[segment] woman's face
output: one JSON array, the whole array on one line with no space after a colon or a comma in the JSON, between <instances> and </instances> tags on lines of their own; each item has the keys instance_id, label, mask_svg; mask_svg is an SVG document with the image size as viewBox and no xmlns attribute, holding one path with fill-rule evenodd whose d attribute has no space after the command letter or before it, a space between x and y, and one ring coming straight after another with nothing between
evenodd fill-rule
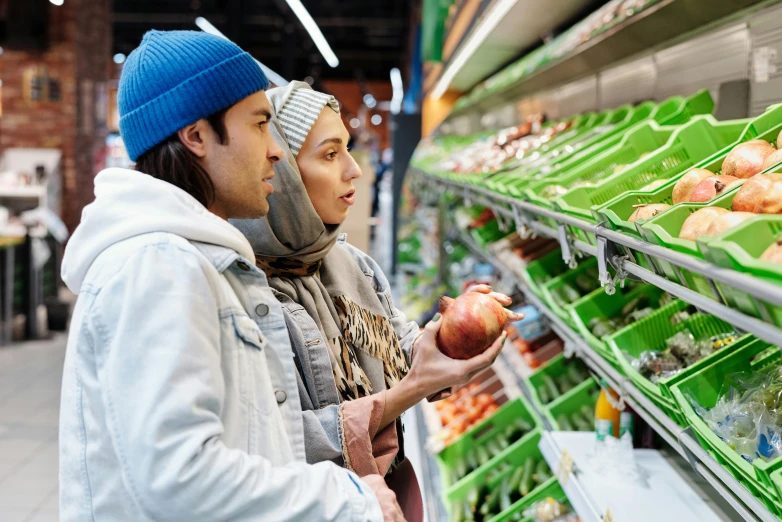
<instances>
[{"instance_id":1,"label":"woman's face","mask_svg":"<svg viewBox=\"0 0 782 522\"><path fill-rule=\"evenodd\" d=\"M330 225L340 224L346 219L349 209L353 204L355 191L352 181L362 175L361 169L350 154L347 147L350 137L339 115L329 108L325 107L309 132L296 159L308 195L317 213L324 223Z\"/></svg>"}]
</instances>

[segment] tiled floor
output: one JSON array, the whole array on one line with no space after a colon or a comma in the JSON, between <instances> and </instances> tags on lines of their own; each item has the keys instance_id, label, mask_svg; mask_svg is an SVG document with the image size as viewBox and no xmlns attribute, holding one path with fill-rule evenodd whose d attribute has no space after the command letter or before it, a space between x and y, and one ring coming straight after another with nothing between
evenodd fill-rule
<instances>
[{"instance_id":1,"label":"tiled floor","mask_svg":"<svg viewBox=\"0 0 782 522\"><path fill-rule=\"evenodd\" d=\"M9 347L0 347L0 522L58 522L58 448L57 443L60 388L66 337L60 334L54 340L13 345Z\"/></svg>"}]
</instances>

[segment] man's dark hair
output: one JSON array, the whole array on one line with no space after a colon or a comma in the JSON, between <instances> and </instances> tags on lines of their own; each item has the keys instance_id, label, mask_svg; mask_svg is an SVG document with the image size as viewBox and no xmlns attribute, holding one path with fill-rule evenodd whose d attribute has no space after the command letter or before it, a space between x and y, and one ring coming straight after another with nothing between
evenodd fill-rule
<instances>
[{"instance_id":1,"label":"man's dark hair","mask_svg":"<svg viewBox=\"0 0 782 522\"><path fill-rule=\"evenodd\" d=\"M213 182L209 174L199 163L196 156L182 144L177 134L173 134L165 140L142 154L137 160L135 170L149 175L178 187L192 196L208 209L214 202L215 196L215 190ZM205 118L217 135L220 144L227 144L229 139L225 127L225 115L228 107Z\"/></svg>"}]
</instances>

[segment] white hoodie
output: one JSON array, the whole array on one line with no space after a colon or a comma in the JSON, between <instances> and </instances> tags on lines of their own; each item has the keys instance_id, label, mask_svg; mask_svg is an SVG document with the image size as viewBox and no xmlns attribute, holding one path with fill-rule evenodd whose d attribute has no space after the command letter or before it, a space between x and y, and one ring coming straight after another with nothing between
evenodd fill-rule
<instances>
[{"instance_id":1,"label":"white hoodie","mask_svg":"<svg viewBox=\"0 0 782 522\"><path fill-rule=\"evenodd\" d=\"M136 171L109 168L95 179L96 201L87 207L64 255L63 280L79 295L69 334L64 371L60 423L60 521L170 521L383 521L375 495L354 474L329 462L307 465L295 366L283 313L262 272L254 267L251 246L237 229L209 212L185 191Z\"/></svg>"}]
</instances>

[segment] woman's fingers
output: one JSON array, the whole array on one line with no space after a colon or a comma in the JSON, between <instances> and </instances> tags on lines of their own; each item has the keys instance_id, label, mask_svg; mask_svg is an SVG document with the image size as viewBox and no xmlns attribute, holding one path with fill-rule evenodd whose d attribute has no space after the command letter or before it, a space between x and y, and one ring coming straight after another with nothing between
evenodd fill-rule
<instances>
[{"instance_id":1,"label":"woman's fingers","mask_svg":"<svg viewBox=\"0 0 782 522\"><path fill-rule=\"evenodd\" d=\"M492 290L491 286L484 284L477 284L469 287L466 291L467 293L472 292L476 292L486 294L491 294Z\"/></svg>"},{"instance_id":2,"label":"woman's fingers","mask_svg":"<svg viewBox=\"0 0 782 522\"><path fill-rule=\"evenodd\" d=\"M493 298L497 301L504 306L508 306L512 303L512 299L508 296L504 294L496 292L492 292L488 295Z\"/></svg>"},{"instance_id":3,"label":"woman's fingers","mask_svg":"<svg viewBox=\"0 0 782 522\"><path fill-rule=\"evenodd\" d=\"M506 309L507 320L510 322L514 322L523 320L525 316L523 313L517 313Z\"/></svg>"}]
</instances>

